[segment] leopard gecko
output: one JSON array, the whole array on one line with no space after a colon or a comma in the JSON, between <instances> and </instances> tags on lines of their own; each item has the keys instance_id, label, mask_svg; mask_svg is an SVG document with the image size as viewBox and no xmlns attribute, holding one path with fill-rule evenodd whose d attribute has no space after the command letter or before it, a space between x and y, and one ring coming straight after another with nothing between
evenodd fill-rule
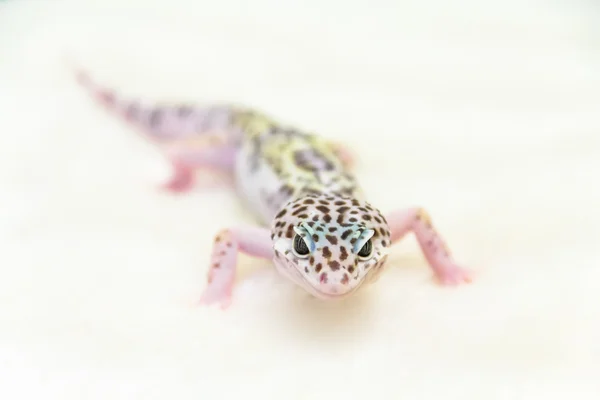
<instances>
[{"instance_id":1,"label":"leopard gecko","mask_svg":"<svg viewBox=\"0 0 600 400\"><path fill-rule=\"evenodd\" d=\"M84 70L76 69L77 80L104 106L138 128L142 135L157 145L172 165L172 177L164 186L168 191L183 192L193 189L195 172L205 169L217 169L232 177L238 194L262 222L262 226L245 225L224 227L215 236L208 266L207 283L198 303L205 305L214 304L226 309L231 303L238 255L241 251L250 256L272 260L279 273L319 299L339 299L353 294L362 286L376 281L384 269L390 248L409 233L414 234L427 262L440 282L445 285L454 285L471 281L472 273L455 262L439 233L435 230L428 212L421 207L403 208L384 213L368 202L353 173L354 157L347 147L314 134L291 128L256 110L232 105L211 105L203 106L144 104L139 101L123 98L114 91L96 84Z\"/></svg>"}]
</instances>

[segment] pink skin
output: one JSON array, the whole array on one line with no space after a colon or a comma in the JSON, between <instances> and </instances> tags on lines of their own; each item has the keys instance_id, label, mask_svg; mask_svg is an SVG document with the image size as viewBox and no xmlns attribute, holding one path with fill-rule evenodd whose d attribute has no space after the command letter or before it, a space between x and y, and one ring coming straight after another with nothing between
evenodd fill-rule
<instances>
[{"instance_id":1,"label":"pink skin","mask_svg":"<svg viewBox=\"0 0 600 400\"><path fill-rule=\"evenodd\" d=\"M228 308L231 302L232 292L237 266L237 256L239 251L251 256L266 259L273 259L274 253L270 236L270 231L265 228L247 226L227 229L220 232L215 237L208 274L208 285L201 297L200 304L208 305L217 304L223 309Z\"/></svg>"},{"instance_id":2,"label":"pink skin","mask_svg":"<svg viewBox=\"0 0 600 400\"><path fill-rule=\"evenodd\" d=\"M466 282L471 282L472 278L472 273L456 264L451 255L442 238L436 231L432 225L431 220L427 212L421 208L413 208L409 209L399 210L389 213L386 218L391 231L391 239L392 243L399 242L408 232L413 232L424 255L428 263L441 283L445 285L455 285Z\"/></svg>"},{"instance_id":3,"label":"pink skin","mask_svg":"<svg viewBox=\"0 0 600 400\"><path fill-rule=\"evenodd\" d=\"M195 170L214 170L226 173L232 179L236 153L235 143L241 134L230 126L231 109L224 107L147 107L138 102L121 99L113 91L99 87L82 71L76 70L77 79L92 95L101 104L141 130L143 136L158 145L172 165L173 175L162 187L172 193L188 192L195 184ZM241 227L223 230L215 239L208 276L208 284L200 300L202 304L220 304L223 309L230 305L238 255L240 251L251 256L270 259L275 257L270 229L254 227ZM442 284L453 285L470 281L472 276L470 272L456 265L442 239L432 226L429 216L423 209L413 208L390 213L387 217L392 243L399 242L409 231L414 233L427 261ZM332 143L338 156L348 168L355 164L354 154L341 143Z\"/></svg>"},{"instance_id":4,"label":"pink skin","mask_svg":"<svg viewBox=\"0 0 600 400\"><path fill-rule=\"evenodd\" d=\"M353 152L347 147L343 144L336 142L332 142L331 144L334 150L344 165L348 168L354 167L356 164L356 158Z\"/></svg>"},{"instance_id":5,"label":"pink skin","mask_svg":"<svg viewBox=\"0 0 600 400\"><path fill-rule=\"evenodd\" d=\"M84 71L75 69L77 81L102 105L141 131L143 137L151 141L161 149L173 167L172 177L160 188L171 193L181 193L190 191L195 185L195 175L197 170L210 170L224 172L230 177L233 171L236 149L232 142L232 135L228 135L227 110L222 108L164 107L147 107L138 102L122 99L113 91L96 85Z\"/></svg>"},{"instance_id":6,"label":"pink skin","mask_svg":"<svg viewBox=\"0 0 600 400\"><path fill-rule=\"evenodd\" d=\"M269 230L265 228L250 227L222 230L216 237L212 253L207 286L199 302L204 305L219 304L224 310L230 306L237 263L237 253L240 251L251 256L267 259L273 259L274 252ZM391 234L390 239L393 245L403 239L409 231L414 233L428 263L442 285L451 286L471 282L473 276L470 271L459 266L455 263L441 237L432 226L430 218L426 211L421 208L413 208L394 211L388 214L386 218ZM333 298L342 296L323 296L323 298Z\"/></svg>"},{"instance_id":7,"label":"pink skin","mask_svg":"<svg viewBox=\"0 0 600 400\"><path fill-rule=\"evenodd\" d=\"M172 177L161 188L171 193L182 193L190 191L195 185L196 181L195 177L198 170L225 172L231 183L235 157L237 149L234 143L239 132L232 131L228 118L233 111L227 107L204 107L146 106L139 102L122 98L113 90L102 87L95 83L86 72L66 60L67 64L73 71L79 84L89 92L93 98L108 110L118 115L141 132L144 138L151 141L161 149L173 167ZM340 143L333 143L336 152L344 164L349 167L355 164L355 156L347 147Z\"/></svg>"},{"instance_id":8,"label":"pink skin","mask_svg":"<svg viewBox=\"0 0 600 400\"><path fill-rule=\"evenodd\" d=\"M169 181L162 187L168 191L174 193L181 193L189 191L194 187L195 181L195 174L197 170L212 170L226 172L229 178L232 178L233 169L235 162L236 149L231 146L221 145L215 145L211 147L187 146L185 144L165 151L167 157L171 160L173 173Z\"/></svg>"},{"instance_id":9,"label":"pink skin","mask_svg":"<svg viewBox=\"0 0 600 400\"><path fill-rule=\"evenodd\" d=\"M193 188L195 180L195 171L199 169L226 172L231 181L233 177L233 170L237 151L235 147L225 144L213 144L200 146L191 144L184 140L171 148L165 151L173 166L173 174L170 180L162 187L171 192L187 192ZM348 167L354 166L356 161L353 153L344 146L340 144L334 144L336 152L344 164Z\"/></svg>"},{"instance_id":10,"label":"pink skin","mask_svg":"<svg viewBox=\"0 0 600 400\"><path fill-rule=\"evenodd\" d=\"M189 167L184 164L180 164L176 162L172 162L172 175L168 181L160 187L168 192L177 193L181 193L186 192L192 189L194 185L195 177L195 173L194 169Z\"/></svg>"}]
</instances>

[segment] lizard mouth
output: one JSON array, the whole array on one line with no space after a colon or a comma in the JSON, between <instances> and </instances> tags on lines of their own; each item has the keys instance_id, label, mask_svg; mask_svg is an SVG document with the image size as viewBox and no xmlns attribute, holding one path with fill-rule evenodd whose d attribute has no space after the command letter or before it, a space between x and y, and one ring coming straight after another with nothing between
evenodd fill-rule
<instances>
[{"instance_id":1,"label":"lizard mouth","mask_svg":"<svg viewBox=\"0 0 600 400\"><path fill-rule=\"evenodd\" d=\"M336 293L326 292L318 289L319 288L312 285L308 284L310 286L311 290L316 297L323 299L328 299L335 300L343 298L348 297L357 291L362 284L362 282L357 285L349 290Z\"/></svg>"},{"instance_id":2,"label":"lizard mouth","mask_svg":"<svg viewBox=\"0 0 600 400\"><path fill-rule=\"evenodd\" d=\"M298 278L299 285L314 296L321 299L326 300L337 300L349 296L358 290L360 286L362 286L363 282L361 282L357 285L353 287L348 290L341 291L336 293L328 291L322 290L319 284L312 282L298 270L292 267L294 271Z\"/></svg>"},{"instance_id":3,"label":"lizard mouth","mask_svg":"<svg viewBox=\"0 0 600 400\"><path fill-rule=\"evenodd\" d=\"M336 300L347 297L357 291L361 287L364 282L364 280L348 290L337 293L321 290L320 285L310 280L303 274L300 271L294 264L284 261L278 260L275 264L280 272L306 291L315 297L324 300Z\"/></svg>"},{"instance_id":4,"label":"lizard mouth","mask_svg":"<svg viewBox=\"0 0 600 400\"><path fill-rule=\"evenodd\" d=\"M348 296L353 293L355 289L345 292L336 294L328 293L319 290L311 286L312 289L311 292L315 297L326 300L335 300L343 298Z\"/></svg>"}]
</instances>

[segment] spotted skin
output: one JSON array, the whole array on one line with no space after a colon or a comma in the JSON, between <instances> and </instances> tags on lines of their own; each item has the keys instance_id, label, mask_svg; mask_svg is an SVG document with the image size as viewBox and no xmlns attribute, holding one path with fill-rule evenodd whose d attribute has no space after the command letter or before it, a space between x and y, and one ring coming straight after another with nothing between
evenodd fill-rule
<instances>
[{"instance_id":1,"label":"spotted skin","mask_svg":"<svg viewBox=\"0 0 600 400\"><path fill-rule=\"evenodd\" d=\"M429 265L442 284L453 285L471 281L472 273L455 263L446 244L435 228L427 211L419 207L400 209L384 214L367 201L352 171L355 161L353 154L344 146L281 124L270 117L252 110L231 106L142 106L141 102L121 99L115 92L98 86L83 71L77 70L78 80L100 103L140 129L143 135L158 146L173 166L173 178L164 186L171 192L188 192L194 185L195 170L215 169L230 175L240 197L259 219L261 226L236 226L223 229L216 235L208 264L207 284L199 302L204 305L217 304L224 308L231 304L238 254L243 253L255 257L271 259L280 273L314 296L323 299L343 298L357 291L361 286L377 281L384 269L392 246L410 233L414 234Z\"/></svg>"},{"instance_id":2,"label":"spotted skin","mask_svg":"<svg viewBox=\"0 0 600 400\"><path fill-rule=\"evenodd\" d=\"M348 197L334 196L319 194L309 194L292 200L286 204L274 218L271 227L271 239L274 243L276 267L317 297L329 298L347 295L358 289L365 282L373 281L379 276L386 261L391 240L391 232L384 216L367 202ZM293 250L293 239L298 233L311 251L307 257L299 257ZM372 240L373 253L368 257L361 257L357 254L366 240Z\"/></svg>"}]
</instances>

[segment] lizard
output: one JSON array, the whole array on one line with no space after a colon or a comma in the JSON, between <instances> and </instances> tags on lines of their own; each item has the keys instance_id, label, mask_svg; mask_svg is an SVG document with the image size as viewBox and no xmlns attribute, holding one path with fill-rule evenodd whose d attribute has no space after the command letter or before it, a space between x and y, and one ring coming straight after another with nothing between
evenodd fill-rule
<instances>
[{"instance_id":1,"label":"lizard","mask_svg":"<svg viewBox=\"0 0 600 400\"><path fill-rule=\"evenodd\" d=\"M163 187L178 194L194 188L194 172L205 170L218 170L231 177L238 195L259 219L259 223L224 227L215 234L208 266L207 282L197 303L205 306L216 305L224 309L231 306L239 253L272 261L277 271L314 297L323 300L340 299L351 295L364 285L376 282L386 267L389 253L393 246L410 233L414 234L425 259L440 283L446 286L472 282L473 272L456 263L445 241L433 225L429 212L421 206L400 208L384 213L370 203L355 177L353 152L341 143L328 140L316 134L293 128L255 109L229 104L196 105L147 103L124 96L93 81L84 69L75 69L76 79L92 97L112 112L137 127L144 137L155 143L172 166L173 174Z\"/></svg>"}]
</instances>

